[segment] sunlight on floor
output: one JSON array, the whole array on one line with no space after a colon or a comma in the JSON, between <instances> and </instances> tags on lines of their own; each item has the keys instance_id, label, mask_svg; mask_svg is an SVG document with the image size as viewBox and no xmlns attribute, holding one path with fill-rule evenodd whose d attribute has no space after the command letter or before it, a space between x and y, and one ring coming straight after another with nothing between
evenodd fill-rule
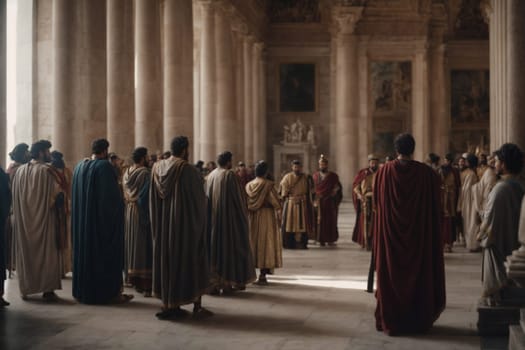
<instances>
[{"instance_id":1,"label":"sunlight on floor","mask_svg":"<svg viewBox=\"0 0 525 350\"><path fill-rule=\"evenodd\" d=\"M350 276L332 277L309 275L289 275L287 276L271 276L270 279L283 284L330 288L360 290L365 290L367 283L367 276Z\"/></svg>"}]
</instances>

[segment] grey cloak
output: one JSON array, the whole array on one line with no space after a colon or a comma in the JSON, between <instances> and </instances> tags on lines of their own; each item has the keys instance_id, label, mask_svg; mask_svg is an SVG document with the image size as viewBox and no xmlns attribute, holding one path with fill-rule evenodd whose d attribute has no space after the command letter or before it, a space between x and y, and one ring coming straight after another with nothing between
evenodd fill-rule
<instances>
[{"instance_id":1,"label":"grey cloak","mask_svg":"<svg viewBox=\"0 0 525 350\"><path fill-rule=\"evenodd\" d=\"M153 294L161 299L165 308L173 308L196 301L201 296L209 291L209 277L206 234L206 198L204 193L202 177L196 168L183 159L172 157L158 162L153 166L150 193L150 214L153 242Z\"/></svg>"}]
</instances>

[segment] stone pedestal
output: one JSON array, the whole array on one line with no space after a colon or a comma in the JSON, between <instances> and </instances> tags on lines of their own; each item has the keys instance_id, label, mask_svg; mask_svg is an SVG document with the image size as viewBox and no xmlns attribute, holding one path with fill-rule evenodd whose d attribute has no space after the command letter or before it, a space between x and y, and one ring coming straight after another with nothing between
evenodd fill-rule
<instances>
[{"instance_id":1,"label":"stone pedestal","mask_svg":"<svg viewBox=\"0 0 525 350\"><path fill-rule=\"evenodd\" d=\"M273 174L276 179L280 179L282 175L290 171L291 166L290 161L297 159L303 162L303 171L306 173L310 173L312 169L316 169L316 146L309 143L285 143L283 144L273 146L273 157L274 161Z\"/></svg>"},{"instance_id":2,"label":"stone pedestal","mask_svg":"<svg viewBox=\"0 0 525 350\"><path fill-rule=\"evenodd\" d=\"M520 321L519 325L513 325L509 326L509 350L525 350L525 309L520 309Z\"/></svg>"},{"instance_id":3,"label":"stone pedestal","mask_svg":"<svg viewBox=\"0 0 525 350\"><path fill-rule=\"evenodd\" d=\"M518 325L520 321L520 308L511 306L489 306L479 305L477 310L478 312L478 321L477 325L479 336L504 336L508 334L510 325Z\"/></svg>"}]
</instances>

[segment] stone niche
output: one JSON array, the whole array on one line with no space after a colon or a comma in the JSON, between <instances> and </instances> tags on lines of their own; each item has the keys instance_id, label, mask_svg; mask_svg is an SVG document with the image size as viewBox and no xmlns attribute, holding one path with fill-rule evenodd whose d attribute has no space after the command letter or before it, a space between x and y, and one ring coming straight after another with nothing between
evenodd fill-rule
<instances>
[{"instance_id":1,"label":"stone niche","mask_svg":"<svg viewBox=\"0 0 525 350\"><path fill-rule=\"evenodd\" d=\"M269 48L268 52L267 89L267 117L268 143L267 154L271 156L270 164L281 164L281 159L274 159L274 153L277 148L278 153L284 157L288 163L296 156L308 153L310 158L297 157L303 160L305 172L310 173L314 171L316 167L315 159L322 153L331 158L329 153L330 141L330 55L329 46L313 47L307 47ZM313 65L315 69L314 96L314 108L309 110L310 105L306 103L304 111L295 111L283 110L281 100L281 68L282 64L302 64ZM284 136L283 127L291 125L299 119L305 125L307 130L312 126L315 130L316 148L312 149L309 143L298 142L286 145L282 144ZM280 166L274 169L276 176L280 174ZM311 163L309 159L314 159Z\"/></svg>"}]
</instances>

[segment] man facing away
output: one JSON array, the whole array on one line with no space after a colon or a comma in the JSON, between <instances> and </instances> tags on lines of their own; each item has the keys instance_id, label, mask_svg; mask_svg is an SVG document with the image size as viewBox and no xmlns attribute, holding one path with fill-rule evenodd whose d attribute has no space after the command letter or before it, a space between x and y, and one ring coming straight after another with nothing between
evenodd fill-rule
<instances>
[{"instance_id":1,"label":"man facing away","mask_svg":"<svg viewBox=\"0 0 525 350\"><path fill-rule=\"evenodd\" d=\"M280 187L279 192L284 201L282 223L283 247L291 249L307 249L308 237L308 233L312 231L312 215L311 210L312 206L311 199L311 185L307 175L302 172L302 164L298 159L292 162L292 171L284 176L280 183Z\"/></svg>"},{"instance_id":2,"label":"man facing away","mask_svg":"<svg viewBox=\"0 0 525 350\"><path fill-rule=\"evenodd\" d=\"M184 317L189 313L180 307L187 304L193 304L193 313L195 317L210 316L211 312L203 308L201 302L202 295L208 292L210 285L206 228L206 200L201 173L188 162L189 154L189 145L188 138L184 136L177 136L171 142L172 157L156 162L152 170L152 177L150 191L150 216L153 241L153 295L162 300L162 311L156 314L159 319L166 320Z\"/></svg>"},{"instance_id":3,"label":"man facing away","mask_svg":"<svg viewBox=\"0 0 525 350\"><path fill-rule=\"evenodd\" d=\"M480 222L479 217L475 209L475 204L472 188L479 181L475 170L477 166L477 157L472 154L463 154L459 162L460 169L461 189L458 204L458 212L461 212L462 222L462 231L465 241L467 249L471 252L479 252L481 249L477 237Z\"/></svg>"},{"instance_id":4,"label":"man facing away","mask_svg":"<svg viewBox=\"0 0 525 350\"><path fill-rule=\"evenodd\" d=\"M512 251L519 248L518 233L522 199L525 192L525 186L519 176L523 168L523 152L514 144L504 144L495 153L495 169L501 179L493 188L488 197L478 239L480 239L483 250L483 273L482 277L483 289L482 296L487 305L497 304L500 299L500 292L507 284L507 278L504 263L507 256L512 254Z\"/></svg>"},{"instance_id":5,"label":"man facing away","mask_svg":"<svg viewBox=\"0 0 525 350\"><path fill-rule=\"evenodd\" d=\"M411 159L415 146L414 138L409 134L402 134L397 136L394 143L399 158L384 165L376 174L374 189L374 201L376 205L376 213L372 232L377 276L377 306L375 315L377 329L391 335L407 333L423 332L431 328L445 307L445 285L443 249L440 227L440 181L436 172L426 165Z\"/></svg>"},{"instance_id":6,"label":"man facing away","mask_svg":"<svg viewBox=\"0 0 525 350\"><path fill-rule=\"evenodd\" d=\"M109 142L104 139L98 139L92 142L92 158L80 161L74 170L73 181L72 206L73 264L73 297L81 303L92 304L123 303L132 299L132 295L122 294L123 281L122 276L124 257L124 205L115 170L108 160L108 154Z\"/></svg>"},{"instance_id":7,"label":"man facing away","mask_svg":"<svg viewBox=\"0 0 525 350\"><path fill-rule=\"evenodd\" d=\"M245 186L248 202L251 244L252 251L254 258L255 267L260 269L260 275L256 283L260 285L268 285L266 275L276 268L282 267L282 240L281 235L276 218L281 214L281 204L277 192L274 187L274 182L267 179L268 171L268 164L264 161L260 161L256 164L255 171L256 178Z\"/></svg>"},{"instance_id":8,"label":"man facing away","mask_svg":"<svg viewBox=\"0 0 525 350\"><path fill-rule=\"evenodd\" d=\"M152 244L149 208L149 192L150 188L151 172L147 165L149 160L148 151L145 147L137 147L132 154L133 165L125 170L122 181L123 190L125 202L125 220L124 224L125 240L125 255L128 281L140 293L144 293L144 296L151 297L152 281Z\"/></svg>"},{"instance_id":9,"label":"man facing away","mask_svg":"<svg viewBox=\"0 0 525 350\"><path fill-rule=\"evenodd\" d=\"M444 248L446 252L452 252L452 247L453 243L456 239L456 223L457 207L459 192L461 185L459 171L452 166L453 159L453 155L449 153L445 155L443 164L439 167L438 172L441 178L441 202L443 210L442 235L443 238Z\"/></svg>"},{"instance_id":10,"label":"man facing away","mask_svg":"<svg viewBox=\"0 0 525 350\"><path fill-rule=\"evenodd\" d=\"M211 281L215 288L213 294L227 293L237 290L244 290L246 284L255 281L256 275L250 244L248 216L245 189L241 187L240 183L232 168L232 152L226 151L219 155L217 159L218 167L207 176L206 183L206 192L208 199L210 252Z\"/></svg>"},{"instance_id":11,"label":"man facing away","mask_svg":"<svg viewBox=\"0 0 525 350\"><path fill-rule=\"evenodd\" d=\"M379 167L379 158L371 153L368 157L369 167L361 170L354 179L353 186L353 199L356 212L356 222L354 228L352 239L354 242L360 244L362 248L366 248L367 250L371 250L371 235L372 213L372 206L373 186L375 175Z\"/></svg>"},{"instance_id":12,"label":"man facing away","mask_svg":"<svg viewBox=\"0 0 525 350\"><path fill-rule=\"evenodd\" d=\"M334 245L339 236L338 231L337 224L339 204L342 202L342 190L338 175L334 172L328 171L328 159L321 155L319 162L319 170L313 174L313 178L315 189L315 199L317 206L317 238L321 246L330 245Z\"/></svg>"},{"instance_id":13,"label":"man facing away","mask_svg":"<svg viewBox=\"0 0 525 350\"><path fill-rule=\"evenodd\" d=\"M54 291L61 288L61 254L57 241L57 231L56 208L64 205L64 197L49 164L51 143L46 140L40 140L33 144L30 151L32 160L18 168L13 178L12 185L13 202L14 234L17 243L16 266L18 273L20 292L24 301L30 294L43 293L43 298L49 301L57 298Z\"/></svg>"}]
</instances>

